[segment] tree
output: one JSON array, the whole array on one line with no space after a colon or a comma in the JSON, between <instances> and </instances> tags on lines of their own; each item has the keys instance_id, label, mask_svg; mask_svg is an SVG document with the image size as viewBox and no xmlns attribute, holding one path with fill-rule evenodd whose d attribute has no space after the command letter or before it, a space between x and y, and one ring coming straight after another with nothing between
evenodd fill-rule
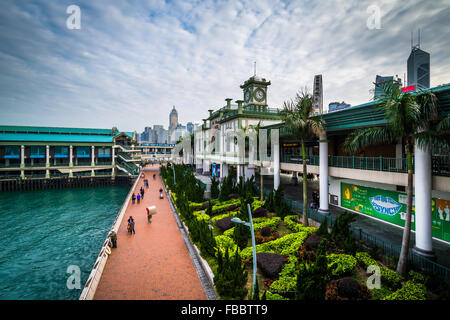
<instances>
[{"instance_id":1,"label":"tree","mask_svg":"<svg viewBox=\"0 0 450 320\"><path fill-rule=\"evenodd\" d=\"M280 114L286 128L292 132L293 136L299 139L301 144L302 153L303 171L302 175L303 179L303 206L304 224L308 227L308 215L307 208L308 210L307 187L307 170L306 155L305 142L314 138L323 127L323 121L321 117L313 117L313 98L306 88L304 88L296 94L295 98L284 102L283 109Z\"/></svg>"},{"instance_id":2,"label":"tree","mask_svg":"<svg viewBox=\"0 0 450 320\"><path fill-rule=\"evenodd\" d=\"M238 245L238 247L242 249L247 247L248 240L251 235L251 230L248 226L241 224L236 224L234 228L233 238L234 242ZM247 204L250 204L250 208L253 200L250 194L246 194L249 195L245 198L241 197L241 203L240 210L236 217L237 217L243 221L249 222L249 215L248 211Z\"/></svg>"},{"instance_id":3,"label":"tree","mask_svg":"<svg viewBox=\"0 0 450 320\"><path fill-rule=\"evenodd\" d=\"M410 238L413 188L413 165L412 158L414 145L424 148L432 148L437 147L449 149L450 144L448 131L450 127L450 115L439 122L438 115L437 98L433 93L424 91L416 93L402 92L399 86L391 81L375 85L382 87L384 93L376 106L385 114L386 126L368 128L355 131L348 136L344 144L345 151L355 153L371 145L404 142L407 156L408 183L407 188L407 206L401 251L397 267L397 273L404 276L406 272Z\"/></svg>"},{"instance_id":4,"label":"tree","mask_svg":"<svg viewBox=\"0 0 450 320\"><path fill-rule=\"evenodd\" d=\"M218 198L220 190L219 189L219 180L214 177L212 177L211 180L211 198L214 199Z\"/></svg>"}]
</instances>

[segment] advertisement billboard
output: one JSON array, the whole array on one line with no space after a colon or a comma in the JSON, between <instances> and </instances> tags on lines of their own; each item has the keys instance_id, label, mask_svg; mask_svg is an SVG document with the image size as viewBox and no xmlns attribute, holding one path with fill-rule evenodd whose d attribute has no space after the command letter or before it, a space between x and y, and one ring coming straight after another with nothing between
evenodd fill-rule
<instances>
[{"instance_id":1,"label":"advertisement billboard","mask_svg":"<svg viewBox=\"0 0 450 320\"><path fill-rule=\"evenodd\" d=\"M402 193L394 191L379 189L341 182L341 206L357 212L403 227L404 227L405 221L407 197L406 193ZM432 233L433 237L450 242L450 200L432 198ZM413 200L411 229L415 231L415 218L414 197Z\"/></svg>"}]
</instances>

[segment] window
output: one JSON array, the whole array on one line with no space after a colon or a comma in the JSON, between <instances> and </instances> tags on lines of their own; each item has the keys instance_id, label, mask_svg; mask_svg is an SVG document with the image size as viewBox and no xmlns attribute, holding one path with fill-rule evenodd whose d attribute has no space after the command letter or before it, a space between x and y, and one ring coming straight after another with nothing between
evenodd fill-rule
<instances>
[{"instance_id":1,"label":"window","mask_svg":"<svg viewBox=\"0 0 450 320\"><path fill-rule=\"evenodd\" d=\"M20 146L5 146L5 151L4 158L7 159L19 159L20 157Z\"/></svg>"},{"instance_id":2,"label":"window","mask_svg":"<svg viewBox=\"0 0 450 320\"><path fill-rule=\"evenodd\" d=\"M90 156L90 147L88 146L78 146L80 147L76 147L77 154L77 158L89 158Z\"/></svg>"},{"instance_id":3,"label":"window","mask_svg":"<svg viewBox=\"0 0 450 320\"><path fill-rule=\"evenodd\" d=\"M54 153L54 157L57 158L67 158L68 156L68 147L66 146L55 146Z\"/></svg>"},{"instance_id":4,"label":"window","mask_svg":"<svg viewBox=\"0 0 450 320\"><path fill-rule=\"evenodd\" d=\"M100 158L104 158L111 157L111 148L107 147L102 147L98 148L98 157Z\"/></svg>"},{"instance_id":5,"label":"window","mask_svg":"<svg viewBox=\"0 0 450 320\"><path fill-rule=\"evenodd\" d=\"M30 151L30 158L45 158L45 146L31 146Z\"/></svg>"}]
</instances>

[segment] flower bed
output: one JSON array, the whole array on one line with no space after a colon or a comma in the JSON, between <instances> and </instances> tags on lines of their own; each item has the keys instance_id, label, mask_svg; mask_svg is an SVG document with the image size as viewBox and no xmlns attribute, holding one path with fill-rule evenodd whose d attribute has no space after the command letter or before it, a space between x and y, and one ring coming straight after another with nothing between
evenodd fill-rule
<instances>
[{"instance_id":1,"label":"flower bed","mask_svg":"<svg viewBox=\"0 0 450 320\"><path fill-rule=\"evenodd\" d=\"M281 222L281 218L275 217L273 218L257 218L253 219L253 226L255 231L261 229L265 227L271 227L275 228L278 227L279 223ZM233 236L234 231L234 227L230 229L229 229L224 232L224 235L231 237Z\"/></svg>"},{"instance_id":2,"label":"flower bed","mask_svg":"<svg viewBox=\"0 0 450 320\"><path fill-rule=\"evenodd\" d=\"M301 232L306 231L304 232L312 233L318 229L311 227L306 227L301 224L297 223L298 216L296 215L289 215L284 218L284 221L288 229L293 232Z\"/></svg>"},{"instance_id":3,"label":"flower bed","mask_svg":"<svg viewBox=\"0 0 450 320\"><path fill-rule=\"evenodd\" d=\"M325 257L327 257L327 262L329 270L333 276L340 277L354 273L357 263L357 259L351 255L343 254L329 254Z\"/></svg>"}]
</instances>

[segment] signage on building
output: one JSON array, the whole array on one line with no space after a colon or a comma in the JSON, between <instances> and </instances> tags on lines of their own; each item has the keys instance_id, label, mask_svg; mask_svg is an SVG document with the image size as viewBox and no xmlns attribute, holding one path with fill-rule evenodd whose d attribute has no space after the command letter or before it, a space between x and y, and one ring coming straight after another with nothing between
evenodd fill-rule
<instances>
[{"instance_id":1,"label":"signage on building","mask_svg":"<svg viewBox=\"0 0 450 320\"><path fill-rule=\"evenodd\" d=\"M403 227L405 224L407 194L394 191L379 189L341 182L341 206L357 212ZM432 198L432 236L436 238L450 242L450 200ZM413 201L411 229L415 231L415 220L414 199Z\"/></svg>"},{"instance_id":2,"label":"signage on building","mask_svg":"<svg viewBox=\"0 0 450 320\"><path fill-rule=\"evenodd\" d=\"M403 92L414 91L415 89L415 85L410 85L412 86L409 86L401 88L402 93Z\"/></svg>"}]
</instances>

